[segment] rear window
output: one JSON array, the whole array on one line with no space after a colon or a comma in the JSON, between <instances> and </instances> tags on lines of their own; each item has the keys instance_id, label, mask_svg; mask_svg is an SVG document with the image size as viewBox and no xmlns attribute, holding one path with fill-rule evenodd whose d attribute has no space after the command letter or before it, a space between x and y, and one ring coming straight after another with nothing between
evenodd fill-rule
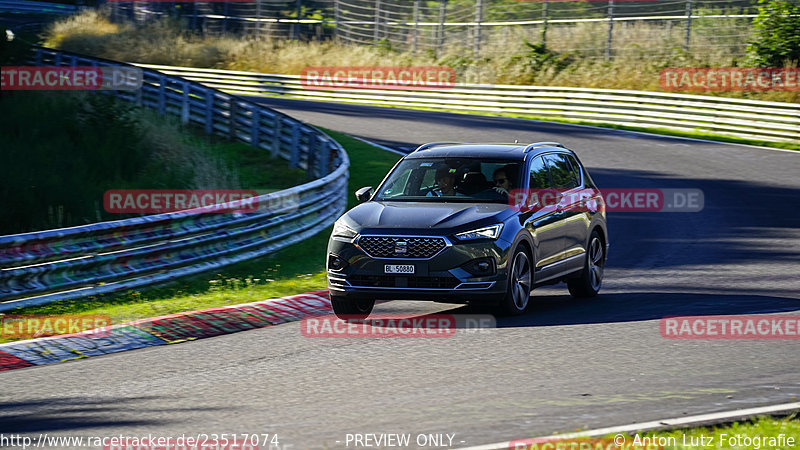
<instances>
[{"instance_id":1,"label":"rear window","mask_svg":"<svg viewBox=\"0 0 800 450\"><path fill-rule=\"evenodd\" d=\"M543 156L547 162L552 183L554 188L561 189L571 189L578 186L578 179L572 169L566 155L562 154L550 154Z\"/></svg>"},{"instance_id":2,"label":"rear window","mask_svg":"<svg viewBox=\"0 0 800 450\"><path fill-rule=\"evenodd\" d=\"M580 165L577 161L576 158L571 155L567 155L568 160L579 185L583 184L582 183L582 169Z\"/></svg>"}]
</instances>

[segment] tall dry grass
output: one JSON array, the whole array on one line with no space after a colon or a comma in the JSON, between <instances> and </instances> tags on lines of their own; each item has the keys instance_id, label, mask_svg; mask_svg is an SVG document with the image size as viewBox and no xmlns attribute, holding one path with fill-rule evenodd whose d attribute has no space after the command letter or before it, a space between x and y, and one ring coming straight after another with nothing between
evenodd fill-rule
<instances>
[{"instance_id":1,"label":"tall dry grass","mask_svg":"<svg viewBox=\"0 0 800 450\"><path fill-rule=\"evenodd\" d=\"M684 28L678 24L668 24L620 22L615 26L613 36L613 59L605 60L607 23L584 23L551 27L547 33L547 49L536 48L540 38L540 29L523 27L498 29L489 32L479 56L473 55L470 39L451 39L438 55L431 51L421 51L415 55L408 51L398 51L382 46L349 45L332 42L303 42L232 36L203 36L185 31L179 22L172 20L155 21L144 25L114 24L102 12L88 11L54 23L43 35L45 45L117 60L146 63L289 74L299 74L305 66L444 65L454 67L461 81L506 84L566 86L660 91L659 74L666 67L728 67L744 65L749 24L744 19L699 19L694 23L691 51L683 51ZM800 102L800 92L768 92L718 92L709 94L766 100Z\"/></svg>"}]
</instances>

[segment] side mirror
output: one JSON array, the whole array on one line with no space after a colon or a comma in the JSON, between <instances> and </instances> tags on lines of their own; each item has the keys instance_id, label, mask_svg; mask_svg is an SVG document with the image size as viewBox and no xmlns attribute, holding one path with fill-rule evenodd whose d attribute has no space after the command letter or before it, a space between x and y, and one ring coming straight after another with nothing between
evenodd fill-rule
<instances>
[{"instance_id":1,"label":"side mirror","mask_svg":"<svg viewBox=\"0 0 800 450\"><path fill-rule=\"evenodd\" d=\"M370 186L366 187L363 187L359 189L355 192L355 195L359 202L364 202L368 201L371 197L373 193L373 188Z\"/></svg>"}]
</instances>

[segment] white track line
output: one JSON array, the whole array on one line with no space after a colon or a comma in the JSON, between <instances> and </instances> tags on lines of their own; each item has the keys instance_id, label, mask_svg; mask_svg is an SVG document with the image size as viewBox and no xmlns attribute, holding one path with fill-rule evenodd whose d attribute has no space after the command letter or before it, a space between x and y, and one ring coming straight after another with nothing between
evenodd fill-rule
<instances>
[{"instance_id":1,"label":"white track line","mask_svg":"<svg viewBox=\"0 0 800 450\"><path fill-rule=\"evenodd\" d=\"M351 135L348 136L352 137L352 138L378 148L394 153L405 156L408 153L404 153L392 148L375 143L368 140Z\"/></svg>"},{"instance_id":2,"label":"white track line","mask_svg":"<svg viewBox=\"0 0 800 450\"><path fill-rule=\"evenodd\" d=\"M569 439L581 437L595 437L609 434L651 430L681 428L694 425L724 422L734 419L742 419L760 415L790 412L800 409L800 402L791 403L723 412L660 420L582 431L580 432L542 436L533 439ZM485 450L508 449L511 441L502 442L463 448L459 450Z\"/></svg>"}]
</instances>

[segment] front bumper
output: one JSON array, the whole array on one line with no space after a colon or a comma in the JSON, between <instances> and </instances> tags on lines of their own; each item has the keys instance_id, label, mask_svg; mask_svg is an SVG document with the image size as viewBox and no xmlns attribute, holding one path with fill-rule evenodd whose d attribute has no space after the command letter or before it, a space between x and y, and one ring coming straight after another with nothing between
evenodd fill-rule
<instances>
[{"instance_id":1,"label":"front bumper","mask_svg":"<svg viewBox=\"0 0 800 450\"><path fill-rule=\"evenodd\" d=\"M360 239L330 238L328 246L328 262L326 266L328 287L332 296L348 298L365 298L383 300L427 300L447 303L496 302L504 297L507 285L507 261L510 244L501 239L458 242L443 236L435 236L445 240L446 246L430 257L413 258L370 254L363 246L358 246ZM414 274L386 274L385 265L414 265ZM471 265L477 261L490 261L491 270L483 274L477 272ZM331 257L336 257L345 263L342 268L332 269ZM391 235L395 238L409 236Z\"/></svg>"}]
</instances>

